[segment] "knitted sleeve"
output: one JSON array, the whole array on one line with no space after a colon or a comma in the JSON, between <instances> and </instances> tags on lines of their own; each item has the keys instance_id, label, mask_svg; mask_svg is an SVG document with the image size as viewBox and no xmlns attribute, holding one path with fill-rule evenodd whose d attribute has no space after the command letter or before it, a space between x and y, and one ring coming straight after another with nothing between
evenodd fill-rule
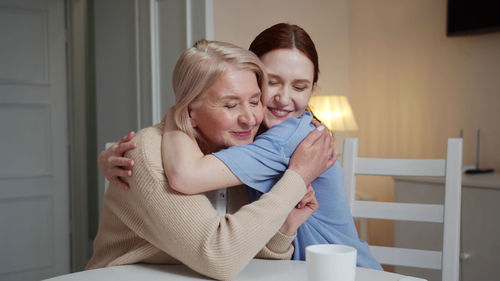
<instances>
[{"instance_id":1,"label":"knitted sleeve","mask_svg":"<svg viewBox=\"0 0 500 281\"><path fill-rule=\"evenodd\" d=\"M219 216L205 195L186 195L178 193L169 187L162 168L160 150L161 138L149 135L147 130L136 136L137 149L130 151L128 155L136 161L132 177L128 180L132 190L123 193L126 207L119 215L122 221L142 238L199 273L213 278L227 280L235 277L257 253L263 258L289 258L291 254L290 237L277 233L289 213L305 194L306 189L302 178L293 171L288 170L274 188L259 200L242 207L234 214Z\"/></svg>"},{"instance_id":2,"label":"knitted sleeve","mask_svg":"<svg viewBox=\"0 0 500 281\"><path fill-rule=\"evenodd\" d=\"M267 259L291 259L292 255L294 251L294 247L292 243L296 235L290 236L286 235L279 232L277 232L260 252L256 256L256 258Z\"/></svg>"}]
</instances>

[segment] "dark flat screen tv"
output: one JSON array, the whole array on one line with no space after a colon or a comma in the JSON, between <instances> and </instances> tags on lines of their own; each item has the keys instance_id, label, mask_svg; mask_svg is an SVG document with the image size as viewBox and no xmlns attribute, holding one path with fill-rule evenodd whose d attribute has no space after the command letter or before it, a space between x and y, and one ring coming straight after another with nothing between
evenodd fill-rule
<instances>
[{"instance_id":1,"label":"dark flat screen tv","mask_svg":"<svg viewBox=\"0 0 500 281\"><path fill-rule=\"evenodd\" d=\"M498 7L500 6L500 2L496 0L448 0L447 11L447 36L454 36L474 34L479 34L491 32L500 31L500 10Z\"/></svg>"}]
</instances>

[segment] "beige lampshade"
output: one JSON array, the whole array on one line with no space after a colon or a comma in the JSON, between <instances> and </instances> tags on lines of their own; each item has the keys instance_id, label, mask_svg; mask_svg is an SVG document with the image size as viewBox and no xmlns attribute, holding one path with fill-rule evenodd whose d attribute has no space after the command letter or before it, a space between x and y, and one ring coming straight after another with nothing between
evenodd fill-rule
<instances>
[{"instance_id":1,"label":"beige lampshade","mask_svg":"<svg viewBox=\"0 0 500 281\"><path fill-rule=\"evenodd\" d=\"M359 130L353 114L350 104L345 96L337 95L313 95L310 100L309 105L312 111L318 119L328 127L331 131L354 131Z\"/></svg>"}]
</instances>

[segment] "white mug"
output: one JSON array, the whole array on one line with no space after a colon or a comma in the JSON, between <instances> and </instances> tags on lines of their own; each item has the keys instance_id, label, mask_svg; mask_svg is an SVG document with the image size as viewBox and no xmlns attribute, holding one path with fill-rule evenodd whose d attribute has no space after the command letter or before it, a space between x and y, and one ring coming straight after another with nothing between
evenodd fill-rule
<instances>
[{"instance_id":1,"label":"white mug","mask_svg":"<svg viewBox=\"0 0 500 281\"><path fill-rule=\"evenodd\" d=\"M306 263L309 281L355 281L357 250L351 246L328 244L319 244L317 245L313 245L306 247Z\"/></svg>"}]
</instances>

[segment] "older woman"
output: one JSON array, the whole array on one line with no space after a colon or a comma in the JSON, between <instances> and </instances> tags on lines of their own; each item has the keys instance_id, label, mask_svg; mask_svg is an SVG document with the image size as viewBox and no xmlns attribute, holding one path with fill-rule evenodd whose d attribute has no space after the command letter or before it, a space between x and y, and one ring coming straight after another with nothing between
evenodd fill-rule
<instances>
[{"instance_id":1,"label":"older woman","mask_svg":"<svg viewBox=\"0 0 500 281\"><path fill-rule=\"evenodd\" d=\"M329 158L333 151L330 136L326 131L314 130L296 150L284 175L265 196L229 215L219 216L205 195L183 195L171 189L162 169L161 150L162 123L139 131L134 140L138 147L127 154L135 161L133 175L127 179L131 189L128 193L116 188L110 188L105 197L98 233L94 243L94 254L86 268L94 268L140 262L166 264L181 262L200 273L216 279L233 279L253 257L284 259L289 259L293 251L292 241L294 237L282 233L293 233L317 208L317 202L312 192L306 193L306 186L334 163ZM188 134L193 134L204 153L211 153L228 146L251 143L263 117L263 109L260 100L261 90L260 85L265 81L263 67L257 57L250 52L227 43L200 41L181 55L174 70L174 86L177 107L184 108L177 117L178 125ZM228 110L227 102L236 100L240 104L239 108ZM307 206L299 209L294 207L301 200Z\"/></svg>"}]
</instances>

